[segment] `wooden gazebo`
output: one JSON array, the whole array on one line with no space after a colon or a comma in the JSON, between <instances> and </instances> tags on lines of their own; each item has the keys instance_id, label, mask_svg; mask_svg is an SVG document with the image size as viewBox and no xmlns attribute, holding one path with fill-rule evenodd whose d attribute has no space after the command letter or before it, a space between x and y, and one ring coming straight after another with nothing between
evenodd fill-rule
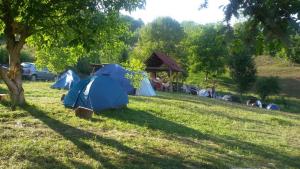
<instances>
[{"instance_id":1,"label":"wooden gazebo","mask_svg":"<svg viewBox=\"0 0 300 169\"><path fill-rule=\"evenodd\" d=\"M175 60L165 54L158 52L154 52L146 61L145 63L147 72L154 73L155 77L157 72L167 72L170 78L170 84L172 84L170 90L173 91L173 82L174 80L173 78L175 75L176 79L176 84L178 84L178 74L183 72L183 69L177 64Z\"/></svg>"}]
</instances>

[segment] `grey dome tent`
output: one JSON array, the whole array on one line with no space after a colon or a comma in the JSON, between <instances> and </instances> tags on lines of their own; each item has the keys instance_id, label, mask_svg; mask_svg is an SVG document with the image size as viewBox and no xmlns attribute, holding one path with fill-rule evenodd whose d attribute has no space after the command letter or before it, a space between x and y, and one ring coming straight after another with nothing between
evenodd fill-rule
<instances>
[{"instance_id":1,"label":"grey dome tent","mask_svg":"<svg viewBox=\"0 0 300 169\"><path fill-rule=\"evenodd\" d=\"M139 89L136 90L136 95L143 96L156 96L156 94L148 78L147 79L147 75L144 73L143 72L144 78L141 80Z\"/></svg>"}]
</instances>

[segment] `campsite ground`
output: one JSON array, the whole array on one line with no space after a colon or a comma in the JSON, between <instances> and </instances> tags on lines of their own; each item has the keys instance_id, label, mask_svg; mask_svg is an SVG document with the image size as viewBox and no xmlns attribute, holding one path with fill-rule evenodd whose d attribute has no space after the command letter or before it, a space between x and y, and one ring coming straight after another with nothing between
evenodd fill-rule
<instances>
[{"instance_id":1,"label":"campsite ground","mask_svg":"<svg viewBox=\"0 0 300 169\"><path fill-rule=\"evenodd\" d=\"M0 105L0 168L126 168L234 168L238 167L249 168L300 168L300 114L294 113L276 112L252 108L211 99L175 94L161 93L156 97L130 97L130 103L126 109L106 111L93 116L92 120L85 120L75 117L72 110L64 108L60 101L60 96L66 91L50 89L50 83L44 82L38 82L32 83L28 82L24 84L28 106L13 112L4 104ZM0 88L4 89L4 84L0 84Z\"/></svg>"}]
</instances>

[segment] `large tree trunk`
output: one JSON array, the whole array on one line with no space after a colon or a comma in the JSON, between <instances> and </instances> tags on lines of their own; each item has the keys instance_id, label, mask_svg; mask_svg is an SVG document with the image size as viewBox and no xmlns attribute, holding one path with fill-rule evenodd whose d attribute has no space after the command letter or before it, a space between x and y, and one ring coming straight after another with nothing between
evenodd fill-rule
<instances>
[{"instance_id":1,"label":"large tree trunk","mask_svg":"<svg viewBox=\"0 0 300 169\"><path fill-rule=\"evenodd\" d=\"M9 53L10 55L9 72L8 76L12 82L11 86L7 86L9 87L12 104L14 106L21 106L25 103L25 99L24 92L22 85L22 74L21 69L20 54L20 50L22 49L14 49L10 52Z\"/></svg>"},{"instance_id":2,"label":"large tree trunk","mask_svg":"<svg viewBox=\"0 0 300 169\"><path fill-rule=\"evenodd\" d=\"M0 67L0 76L8 87L12 104L12 109L16 109L16 106L20 106L24 105L25 101L24 92L22 85L22 78L20 58L20 53L25 43L26 38L31 34L29 32L30 28L25 25L14 20L13 9L11 9L11 1L5 0L2 7L3 14L1 19L4 23L4 32L6 40L6 47L8 51L9 55L9 68L7 69L1 66Z\"/></svg>"},{"instance_id":3,"label":"large tree trunk","mask_svg":"<svg viewBox=\"0 0 300 169\"><path fill-rule=\"evenodd\" d=\"M25 101L24 92L22 85L22 77L20 61L20 52L22 48L23 47L17 46L11 46L7 44L7 48L9 53L9 67L10 68L6 69L2 67L0 73L1 76L3 80L7 86L8 87L12 105L12 108L15 110L16 106L20 106L24 105Z\"/></svg>"}]
</instances>

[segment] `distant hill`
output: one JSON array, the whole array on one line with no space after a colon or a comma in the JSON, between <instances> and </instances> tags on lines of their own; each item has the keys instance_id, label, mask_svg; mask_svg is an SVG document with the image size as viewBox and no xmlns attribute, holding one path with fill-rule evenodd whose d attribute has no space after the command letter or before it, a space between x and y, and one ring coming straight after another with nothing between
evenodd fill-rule
<instances>
[{"instance_id":1,"label":"distant hill","mask_svg":"<svg viewBox=\"0 0 300 169\"><path fill-rule=\"evenodd\" d=\"M274 58L266 56L260 56L256 58L256 62L258 70L258 76L266 77L267 76L275 76L279 77L281 86L282 88L282 95L286 96L287 97L294 97L300 99L300 65L294 64L293 64L282 59Z\"/></svg>"}]
</instances>

